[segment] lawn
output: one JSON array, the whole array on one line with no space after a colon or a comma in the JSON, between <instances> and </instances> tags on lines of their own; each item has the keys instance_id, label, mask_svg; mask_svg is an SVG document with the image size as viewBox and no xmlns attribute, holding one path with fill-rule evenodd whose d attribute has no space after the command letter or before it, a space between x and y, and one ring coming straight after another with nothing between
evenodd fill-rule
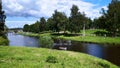
<instances>
[{"instance_id":1,"label":"lawn","mask_svg":"<svg viewBox=\"0 0 120 68\"><path fill-rule=\"evenodd\" d=\"M103 43L112 44L120 44L120 37L110 37L105 35L104 33L108 34L107 33L107 31L98 29L90 30L91 29L85 31L86 36L81 36L83 35L77 36L67 36L63 35L59 36L59 38L63 38L64 39L77 41L84 42L98 43L105 44ZM101 34L97 35L94 33L98 33L96 32L101 32ZM83 34L83 32L82 30L80 34ZM98 36L101 35L103 36Z\"/></svg>"},{"instance_id":2,"label":"lawn","mask_svg":"<svg viewBox=\"0 0 120 68\"><path fill-rule=\"evenodd\" d=\"M86 54L74 52L68 51L62 51L49 49L41 48L37 48L21 47L14 47L0 46L0 68L118 68L117 66L105 60L94 57Z\"/></svg>"},{"instance_id":3,"label":"lawn","mask_svg":"<svg viewBox=\"0 0 120 68\"><path fill-rule=\"evenodd\" d=\"M70 37L64 36L60 36L58 37L63 39L76 41L85 42L95 43L99 43L104 44L104 43L109 44L120 44L120 37L109 37L95 36L74 36Z\"/></svg>"}]
</instances>

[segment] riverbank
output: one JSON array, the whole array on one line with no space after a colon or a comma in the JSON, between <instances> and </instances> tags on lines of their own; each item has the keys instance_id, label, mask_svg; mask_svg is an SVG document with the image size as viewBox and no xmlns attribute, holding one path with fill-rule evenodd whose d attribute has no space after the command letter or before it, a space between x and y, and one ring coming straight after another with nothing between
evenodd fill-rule
<instances>
[{"instance_id":1,"label":"riverbank","mask_svg":"<svg viewBox=\"0 0 120 68\"><path fill-rule=\"evenodd\" d=\"M78 36L68 37L63 35L58 37L66 40L70 40L83 42L92 43L105 44L117 44L115 45L120 44L120 37L113 37L115 38L111 37L107 37L97 36Z\"/></svg>"},{"instance_id":2,"label":"riverbank","mask_svg":"<svg viewBox=\"0 0 120 68\"><path fill-rule=\"evenodd\" d=\"M14 47L0 46L0 68L10 68L8 67L15 68L27 68L25 67L30 68L40 68L38 67L45 68L57 68L55 67L60 68L118 68L117 66L105 60L100 59L86 54L74 52L68 51L50 50L52 49L37 48L21 47Z\"/></svg>"},{"instance_id":3,"label":"riverbank","mask_svg":"<svg viewBox=\"0 0 120 68\"><path fill-rule=\"evenodd\" d=\"M28 36L39 37L41 35L45 36L44 35L52 36L54 38L58 38L68 40L78 41L83 42L93 43L106 44L116 44L114 45L120 44L120 37L113 37L101 36L97 36L93 33L101 31L104 32L106 31L98 30L86 30L85 33L86 31L86 36L84 36L80 35L84 33L80 33L76 36L69 33L67 34L63 34L49 33L44 33L40 34L39 32L39 34L35 33L27 33L29 32L25 33L27 32L20 33L20 34Z\"/></svg>"}]
</instances>

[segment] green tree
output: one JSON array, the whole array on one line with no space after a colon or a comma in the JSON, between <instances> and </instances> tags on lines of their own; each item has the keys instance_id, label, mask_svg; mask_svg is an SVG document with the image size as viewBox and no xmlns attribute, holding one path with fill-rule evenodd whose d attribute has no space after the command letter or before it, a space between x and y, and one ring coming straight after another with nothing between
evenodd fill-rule
<instances>
[{"instance_id":1,"label":"green tree","mask_svg":"<svg viewBox=\"0 0 120 68\"><path fill-rule=\"evenodd\" d=\"M56 9L52 17L52 21L53 29L55 32L64 31L66 30L67 17L64 13L60 12L59 13Z\"/></svg>"},{"instance_id":2,"label":"green tree","mask_svg":"<svg viewBox=\"0 0 120 68\"><path fill-rule=\"evenodd\" d=\"M30 29L28 24L25 24L23 28L23 31L28 32L29 32Z\"/></svg>"},{"instance_id":3,"label":"green tree","mask_svg":"<svg viewBox=\"0 0 120 68\"><path fill-rule=\"evenodd\" d=\"M104 16L99 17L98 19L94 19L94 22L96 23L94 23L96 28L99 29L106 29L107 24L106 23L106 17Z\"/></svg>"},{"instance_id":4,"label":"green tree","mask_svg":"<svg viewBox=\"0 0 120 68\"><path fill-rule=\"evenodd\" d=\"M118 0L111 0L113 1L109 4L108 9L106 15L105 15L107 20L106 21L107 27L106 25L106 30L110 32L110 34L111 32L113 36L117 36L115 35L120 34L120 1Z\"/></svg>"},{"instance_id":5,"label":"green tree","mask_svg":"<svg viewBox=\"0 0 120 68\"><path fill-rule=\"evenodd\" d=\"M83 27L86 22L87 18L86 18L84 13L79 12L79 8L75 5L73 5L71 9L71 14L69 18L69 27L68 27L70 32L75 32L76 33L80 32L80 31ZM71 27L72 25L72 29Z\"/></svg>"},{"instance_id":6,"label":"green tree","mask_svg":"<svg viewBox=\"0 0 120 68\"><path fill-rule=\"evenodd\" d=\"M46 25L46 30L47 30L50 31L48 30L55 31L54 28L53 18L51 17L49 18L48 19Z\"/></svg>"},{"instance_id":7,"label":"green tree","mask_svg":"<svg viewBox=\"0 0 120 68\"><path fill-rule=\"evenodd\" d=\"M44 17L41 17L40 19L39 26L40 32L45 31L46 27L45 28L46 21Z\"/></svg>"},{"instance_id":8,"label":"green tree","mask_svg":"<svg viewBox=\"0 0 120 68\"><path fill-rule=\"evenodd\" d=\"M4 28L5 24L4 25L6 16L4 13L5 13L2 9L2 1L0 0L0 36L3 35Z\"/></svg>"}]
</instances>

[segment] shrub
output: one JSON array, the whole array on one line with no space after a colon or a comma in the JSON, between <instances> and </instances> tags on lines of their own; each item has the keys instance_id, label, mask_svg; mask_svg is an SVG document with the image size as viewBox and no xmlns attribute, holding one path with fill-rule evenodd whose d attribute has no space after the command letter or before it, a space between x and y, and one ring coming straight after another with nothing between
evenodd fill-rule
<instances>
[{"instance_id":1,"label":"shrub","mask_svg":"<svg viewBox=\"0 0 120 68\"><path fill-rule=\"evenodd\" d=\"M9 43L8 39L6 39L2 37L0 37L0 45L8 45Z\"/></svg>"},{"instance_id":2,"label":"shrub","mask_svg":"<svg viewBox=\"0 0 120 68\"><path fill-rule=\"evenodd\" d=\"M58 61L56 57L52 56L48 56L46 60L46 62L51 63L57 63Z\"/></svg>"},{"instance_id":3,"label":"shrub","mask_svg":"<svg viewBox=\"0 0 120 68\"><path fill-rule=\"evenodd\" d=\"M108 64L99 62L98 64L104 68L110 68L110 66Z\"/></svg>"},{"instance_id":4,"label":"shrub","mask_svg":"<svg viewBox=\"0 0 120 68\"><path fill-rule=\"evenodd\" d=\"M40 47L47 48L52 48L53 46L54 41L53 40L51 37L46 35L45 37L44 35L39 37Z\"/></svg>"}]
</instances>

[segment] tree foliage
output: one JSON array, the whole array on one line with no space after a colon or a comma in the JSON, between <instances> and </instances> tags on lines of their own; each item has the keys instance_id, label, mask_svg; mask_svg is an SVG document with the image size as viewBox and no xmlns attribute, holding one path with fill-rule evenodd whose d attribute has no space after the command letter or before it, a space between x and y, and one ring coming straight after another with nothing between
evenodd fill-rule
<instances>
[{"instance_id":1,"label":"tree foliage","mask_svg":"<svg viewBox=\"0 0 120 68\"><path fill-rule=\"evenodd\" d=\"M118 0L112 0L110 4L108 5L108 9L106 12L103 8L102 11L102 13L103 15L97 19L94 20L95 23L94 23L97 28L104 29L108 31L108 32L112 34L112 36L115 36L120 35L120 1Z\"/></svg>"},{"instance_id":2,"label":"tree foliage","mask_svg":"<svg viewBox=\"0 0 120 68\"><path fill-rule=\"evenodd\" d=\"M56 9L52 17L52 19L54 21L50 22L53 23L53 29L55 32L64 31L66 29L67 17L64 13L60 12L59 13Z\"/></svg>"},{"instance_id":3,"label":"tree foliage","mask_svg":"<svg viewBox=\"0 0 120 68\"><path fill-rule=\"evenodd\" d=\"M44 17L41 17L40 19L39 26L40 32L45 31L46 27L45 28L46 21Z\"/></svg>"},{"instance_id":4,"label":"tree foliage","mask_svg":"<svg viewBox=\"0 0 120 68\"><path fill-rule=\"evenodd\" d=\"M106 30L110 32L111 32L115 37L117 33L120 32L120 1L118 0L111 0L113 1L109 4L107 13L106 18L107 27Z\"/></svg>"},{"instance_id":5,"label":"tree foliage","mask_svg":"<svg viewBox=\"0 0 120 68\"><path fill-rule=\"evenodd\" d=\"M5 13L2 9L2 1L0 0L0 36L3 35L4 28L5 24L5 20L6 16L4 13Z\"/></svg>"},{"instance_id":6,"label":"tree foliage","mask_svg":"<svg viewBox=\"0 0 120 68\"><path fill-rule=\"evenodd\" d=\"M32 32L36 32L39 33L37 32L49 31L58 32L59 34L60 31L64 31L64 32L68 31L77 33L80 32L80 31L83 27L84 22L86 24L86 28L90 28L90 25L91 19L86 17L84 13L79 12L79 8L75 5L73 5L71 9L71 14L69 18L66 16L64 12L60 12L56 10L54 12L51 17L46 20L44 19L46 18L42 17L41 16L40 21L35 22L35 23L28 26L29 25L24 25L24 31Z\"/></svg>"},{"instance_id":7,"label":"tree foliage","mask_svg":"<svg viewBox=\"0 0 120 68\"><path fill-rule=\"evenodd\" d=\"M74 33L80 32L80 28L81 30L83 26L87 21L87 17L85 17L85 14L80 12L79 13L79 8L75 5L73 5L71 9L71 14L69 18L69 31L72 32L76 32ZM72 29L71 27L72 25Z\"/></svg>"}]
</instances>

